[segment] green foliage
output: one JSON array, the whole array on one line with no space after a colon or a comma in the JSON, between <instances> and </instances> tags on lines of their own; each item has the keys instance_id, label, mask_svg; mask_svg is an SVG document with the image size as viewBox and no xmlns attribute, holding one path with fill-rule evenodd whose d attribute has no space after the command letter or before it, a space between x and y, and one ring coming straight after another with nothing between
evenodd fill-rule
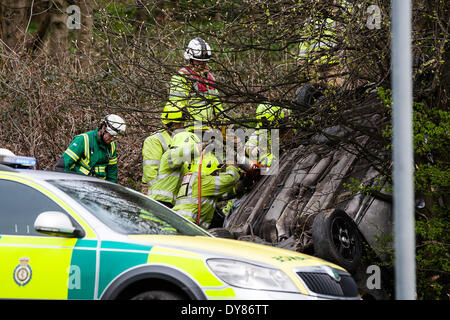
<instances>
[{"instance_id":1,"label":"green foliage","mask_svg":"<svg viewBox=\"0 0 450 320\"><path fill-rule=\"evenodd\" d=\"M386 183L386 177L382 175L378 175L368 183L362 183L357 179L350 177L347 183L343 183L343 187L348 190L353 194L358 194L356 193L367 195L373 195L380 192L387 193L392 193L392 186Z\"/></svg>"},{"instance_id":2,"label":"green foliage","mask_svg":"<svg viewBox=\"0 0 450 320\"><path fill-rule=\"evenodd\" d=\"M448 199L450 192L450 168L448 164L448 156L450 152L449 136L450 128L450 115L447 109L429 107L430 100L424 99L413 103L413 115L415 170L414 174L416 197L424 201L425 207L416 209L416 218L415 225L417 249L416 253L417 269L417 290L419 299L448 299L450 273L449 258L449 248L450 244L449 231L450 224L449 220ZM355 179L350 179L345 187L353 193L359 193L370 194L374 191L380 191L380 183L375 183L368 186ZM393 266L394 257L390 244L392 239L388 237L380 237L377 241L379 249L392 258L385 260L384 266ZM392 101L391 90L378 87L378 94L389 116L391 115ZM388 124L382 134L385 138L392 139L392 126ZM386 148L391 148L391 144L387 144Z\"/></svg>"},{"instance_id":3,"label":"green foliage","mask_svg":"<svg viewBox=\"0 0 450 320\"><path fill-rule=\"evenodd\" d=\"M450 266L449 245L450 241L449 234L449 226L448 215L444 216L437 216L429 218L425 217L422 219L416 219L416 231L418 240L416 253L417 261L417 289L419 299L441 299L448 300L448 286L450 278Z\"/></svg>"}]
</instances>

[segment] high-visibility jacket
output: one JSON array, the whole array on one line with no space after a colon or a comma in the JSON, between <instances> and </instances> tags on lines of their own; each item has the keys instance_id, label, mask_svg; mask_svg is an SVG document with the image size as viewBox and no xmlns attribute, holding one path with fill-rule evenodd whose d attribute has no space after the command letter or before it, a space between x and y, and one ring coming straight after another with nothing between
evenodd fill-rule
<instances>
[{"instance_id":1,"label":"high-visibility jacket","mask_svg":"<svg viewBox=\"0 0 450 320\"><path fill-rule=\"evenodd\" d=\"M251 160L255 160L261 163L263 166L270 167L272 161L275 157L272 151L272 142L274 142L279 145L279 139L272 141L271 130L262 128L263 124L261 122L257 124L257 128L249 138L245 145L245 150L246 154ZM268 104L261 104L257 106L256 117L258 119L266 118L270 122L275 122L289 115L289 111L276 106L272 106ZM255 147L258 151L256 159L251 152Z\"/></svg>"},{"instance_id":2,"label":"high-visibility jacket","mask_svg":"<svg viewBox=\"0 0 450 320\"><path fill-rule=\"evenodd\" d=\"M98 130L94 130L76 136L71 143L62 156L64 159L64 171L69 172L74 172L85 175L89 175L113 182L117 183L117 160L116 143L112 142L107 146L98 136Z\"/></svg>"},{"instance_id":3,"label":"high-visibility jacket","mask_svg":"<svg viewBox=\"0 0 450 320\"><path fill-rule=\"evenodd\" d=\"M168 223L165 221L159 218L152 213L142 209L140 211L139 217L145 219L152 221L153 223L158 225L159 230L158 233L161 234L170 234L175 235L178 233L177 230Z\"/></svg>"},{"instance_id":4,"label":"high-visibility jacket","mask_svg":"<svg viewBox=\"0 0 450 320\"><path fill-rule=\"evenodd\" d=\"M185 110L191 120L186 122L188 125L198 121L207 123L215 119L220 118L220 113L223 109L218 98L218 91L215 87L215 79L212 73L206 71L204 75L199 75L190 68L188 67L181 68L171 79L168 104L175 106L181 110Z\"/></svg>"},{"instance_id":5,"label":"high-visibility jacket","mask_svg":"<svg viewBox=\"0 0 450 320\"><path fill-rule=\"evenodd\" d=\"M326 20L318 21L314 21L308 25L308 29L311 38L304 41L301 46L298 55L300 59L309 61L316 61L319 63L338 63L339 61L336 56L331 56L327 51L336 46L335 37L335 31L336 22L328 17Z\"/></svg>"},{"instance_id":6,"label":"high-visibility jacket","mask_svg":"<svg viewBox=\"0 0 450 320\"><path fill-rule=\"evenodd\" d=\"M235 195L235 186L240 177L240 172L235 166L228 166L225 172L221 172L215 171L216 175L201 175L201 210L199 224L203 229L208 229L213 217L217 202L231 197ZM194 166L198 166L199 162L197 158L192 164L185 166L185 172L175 205L172 209L194 223L197 223L199 194L198 189L198 172L193 170Z\"/></svg>"},{"instance_id":7,"label":"high-visibility jacket","mask_svg":"<svg viewBox=\"0 0 450 320\"><path fill-rule=\"evenodd\" d=\"M150 198L159 201L163 201L172 205L174 204L181 182L183 171L183 163L186 162L190 163L195 153L199 154L201 150L198 149L198 144L201 142L197 135L191 132L184 131L177 134L173 137L173 142L181 140L183 143L171 145L173 146L162 155L156 181L149 189L148 194Z\"/></svg>"},{"instance_id":8,"label":"high-visibility jacket","mask_svg":"<svg viewBox=\"0 0 450 320\"><path fill-rule=\"evenodd\" d=\"M143 160L143 173L142 182L148 185L149 188L155 183L161 158L164 152L168 150L172 143L172 138L170 134L165 130L160 130L151 135L144 140L142 152Z\"/></svg>"},{"instance_id":9,"label":"high-visibility jacket","mask_svg":"<svg viewBox=\"0 0 450 320\"><path fill-rule=\"evenodd\" d=\"M259 162L262 166L266 167L270 167L273 159L276 158L272 152L271 135L270 130L266 129L257 129L249 138L245 145L245 152L247 156L251 160L255 160ZM255 156L254 152L252 155L252 151L257 153ZM277 139L278 144L280 139Z\"/></svg>"}]
</instances>

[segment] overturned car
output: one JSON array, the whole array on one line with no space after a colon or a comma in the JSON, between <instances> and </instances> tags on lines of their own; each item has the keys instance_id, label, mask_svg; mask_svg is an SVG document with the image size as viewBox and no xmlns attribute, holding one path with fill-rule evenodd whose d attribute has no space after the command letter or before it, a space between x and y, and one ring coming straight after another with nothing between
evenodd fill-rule
<instances>
[{"instance_id":1,"label":"overturned car","mask_svg":"<svg viewBox=\"0 0 450 320\"><path fill-rule=\"evenodd\" d=\"M371 265L381 265L383 260L390 259L387 253L391 247L392 220L391 197L385 175L381 174L380 161L375 161L374 157L382 158L384 163L389 162L389 152L375 139L371 139L372 130L378 130L386 125L388 119L379 107L379 99L374 89L359 105L355 103L350 110L345 110L338 116L347 121L310 134L297 133L296 137L300 143L296 147L284 152L280 158L276 174L262 175L249 193L238 200L226 218L223 226L234 238L268 244L314 255L333 262L345 268L353 274L363 297L382 299L387 298L386 291L380 286L367 286L368 277L367 268ZM225 236L224 230L213 230L216 234L221 232ZM368 250L371 258L366 259Z\"/></svg>"}]
</instances>

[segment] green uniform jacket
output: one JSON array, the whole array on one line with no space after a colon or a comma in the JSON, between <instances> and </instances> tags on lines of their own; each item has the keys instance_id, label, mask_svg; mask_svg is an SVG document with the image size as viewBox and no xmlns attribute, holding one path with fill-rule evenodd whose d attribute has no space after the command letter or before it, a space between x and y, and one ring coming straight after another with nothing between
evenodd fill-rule
<instances>
[{"instance_id":1,"label":"green uniform jacket","mask_svg":"<svg viewBox=\"0 0 450 320\"><path fill-rule=\"evenodd\" d=\"M161 158L164 152L166 152L170 147L172 143L172 138L170 134L165 130L160 130L149 136L144 141L142 152L143 160L143 173L142 182L148 185L149 188L155 183L157 176Z\"/></svg>"},{"instance_id":2,"label":"green uniform jacket","mask_svg":"<svg viewBox=\"0 0 450 320\"><path fill-rule=\"evenodd\" d=\"M65 164L64 171L69 172L74 172L85 175L92 175L99 178L117 183L117 160L116 145L114 141L109 145L104 144L102 140L98 136L98 130L94 130L76 136L63 154Z\"/></svg>"},{"instance_id":3,"label":"green uniform jacket","mask_svg":"<svg viewBox=\"0 0 450 320\"><path fill-rule=\"evenodd\" d=\"M201 211L199 224L203 229L208 229L213 217L217 202L235 195L235 185L239 180L240 174L238 169L233 166L228 166L225 172L222 172L215 176L211 175L201 175ZM185 169L186 174L183 177L182 184L179 190L177 199L173 210L196 224L198 212L198 172L189 172L189 170Z\"/></svg>"},{"instance_id":4,"label":"green uniform jacket","mask_svg":"<svg viewBox=\"0 0 450 320\"><path fill-rule=\"evenodd\" d=\"M190 163L194 155L201 152L197 147L197 146L201 141L196 135L190 132L181 132L174 136L173 142L178 140L177 136L186 138L182 145L174 145L162 155L156 181L149 189L148 193L149 197L155 200L167 202L173 205L175 202L176 197L181 184L181 179L184 173L183 170L183 165L185 162Z\"/></svg>"}]
</instances>

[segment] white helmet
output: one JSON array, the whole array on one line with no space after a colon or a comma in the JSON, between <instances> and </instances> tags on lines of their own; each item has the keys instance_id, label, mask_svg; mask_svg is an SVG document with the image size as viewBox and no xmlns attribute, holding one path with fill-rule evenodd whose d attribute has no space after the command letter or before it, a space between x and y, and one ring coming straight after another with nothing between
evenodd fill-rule
<instances>
[{"instance_id":1,"label":"white helmet","mask_svg":"<svg viewBox=\"0 0 450 320\"><path fill-rule=\"evenodd\" d=\"M102 124L105 124L106 128L106 132L115 137L118 138L122 137L125 133L126 127L125 121L120 116L113 114L109 114L111 115L107 115L102 121Z\"/></svg>"},{"instance_id":2,"label":"white helmet","mask_svg":"<svg viewBox=\"0 0 450 320\"><path fill-rule=\"evenodd\" d=\"M188 60L193 59L193 60L202 61L206 61L210 60L211 56L211 48L208 43L207 43L202 39L198 37L196 38L191 40L188 45L184 53L184 58Z\"/></svg>"}]
</instances>

